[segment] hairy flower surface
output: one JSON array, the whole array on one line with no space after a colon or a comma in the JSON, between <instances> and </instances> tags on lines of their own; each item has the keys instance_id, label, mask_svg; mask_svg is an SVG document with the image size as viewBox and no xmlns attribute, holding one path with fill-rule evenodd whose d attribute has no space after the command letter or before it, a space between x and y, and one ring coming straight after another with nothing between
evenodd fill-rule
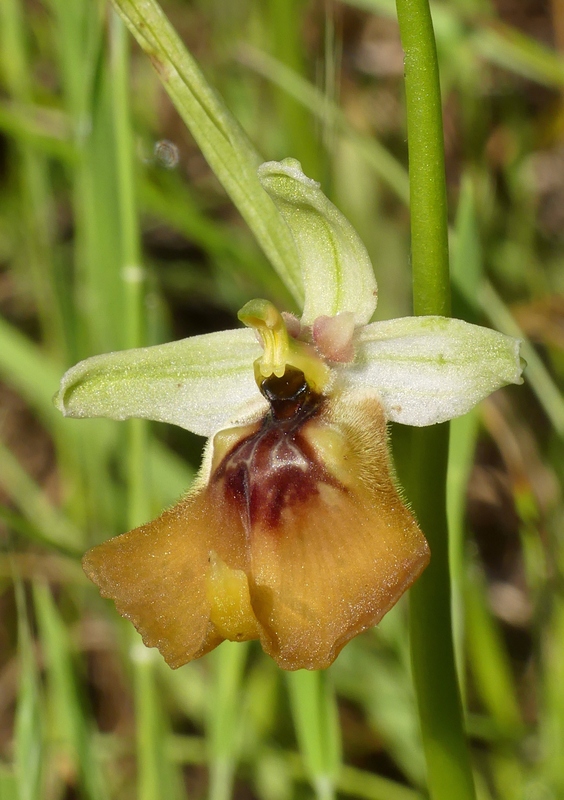
<instances>
[{"instance_id":1,"label":"hairy flower surface","mask_svg":"<svg viewBox=\"0 0 564 800\"><path fill-rule=\"evenodd\" d=\"M210 437L199 479L186 497L155 520L91 549L83 559L86 573L140 631L147 646L157 646L172 668L204 655L223 640L258 640L283 669L326 668L350 638L379 621L424 569L429 559L427 542L397 490L390 463L386 433L386 420L425 426L463 414L486 395L506 383L522 381L517 342L497 332L460 321L432 316L368 323L376 307L376 283L367 253L351 226L293 160L263 164L258 175L294 239L301 264L305 301L302 319L280 314L267 300L250 301L238 315L247 327L153 347L96 356L73 367L64 377L56 404L66 416L140 417L169 422Z\"/></svg>"}]
</instances>

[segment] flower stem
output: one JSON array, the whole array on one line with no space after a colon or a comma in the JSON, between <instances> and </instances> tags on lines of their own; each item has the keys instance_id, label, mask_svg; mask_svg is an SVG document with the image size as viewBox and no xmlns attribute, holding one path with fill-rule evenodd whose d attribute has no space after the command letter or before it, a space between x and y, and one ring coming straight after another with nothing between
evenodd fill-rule
<instances>
[{"instance_id":1,"label":"flower stem","mask_svg":"<svg viewBox=\"0 0 564 800\"><path fill-rule=\"evenodd\" d=\"M414 313L418 315L436 314L448 316L450 312L450 296L447 209L441 98L435 40L428 0L396 0L396 4L401 38L405 56L404 64L409 162Z\"/></svg>"},{"instance_id":2,"label":"flower stem","mask_svg":"<svg viewBox=\"0 0 564 800\"><path fill-rule=\"evenodd\" d=\"M448 424L413 431L409 473L406 477L406 488L422 528L428 538L432 555L430 565L411 591L411 612L410 617L412 661L428 775L429 792L432 800L473 800L475 796L472 772L463 726L462 710L455 666L452 634L451 601L446 510L446 477L449 436ZM405 58L405 77L410 178L411 228L414 310L417 315L435 314L448 315L450 311L450 296L448 250L448 230L441 101L436 47L428 0L395 0Z\"/></svg>"}]
</instances>

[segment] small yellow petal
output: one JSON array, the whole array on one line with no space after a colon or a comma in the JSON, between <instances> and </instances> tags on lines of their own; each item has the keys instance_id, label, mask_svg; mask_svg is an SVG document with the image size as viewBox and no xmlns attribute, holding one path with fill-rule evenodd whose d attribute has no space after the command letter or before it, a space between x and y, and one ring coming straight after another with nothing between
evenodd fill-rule
<instances>
[{"instance_id":1,"label":"small yellow petal","mask_svg":"<svg viewBox=\"0 0 564 800\"><path fill-rule=\"evenodd\" d=\"M351 312L343 312L334 316L321 316L316 319L312 327L312 334L315 345L321 354L330 361L342 363L349 363L354 360L355 352L354 342L355 326L355 315Z\"/></svg>"}]
</instances>

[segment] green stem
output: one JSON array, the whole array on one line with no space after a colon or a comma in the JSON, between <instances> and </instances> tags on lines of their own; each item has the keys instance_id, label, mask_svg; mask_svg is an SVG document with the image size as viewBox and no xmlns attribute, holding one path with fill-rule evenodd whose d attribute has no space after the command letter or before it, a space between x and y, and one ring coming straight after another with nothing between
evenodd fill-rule
<instances>
[{"instance_id":1,"label":"green stem","mask_svg":"<svg viewBox=\"0 0 564 800\"><path fill-rule=\"evenodd\" d=\"M448 316L450 312L450 296L448 242L448 229L441 99L436 48L428 0L396 0L397 13L405 59L404 64L409 162L414 313L418 315L438 314Z\"/></svg>"},{"instance_id":2,"label":"green stem","mask_svg":"<svg viewBox=\"0 0 564 800\"><path fill-rule=\"evenodd\" d=\"M465 738L459 689L456 673L452 635L451 592L448 553L448 532L446 516L446 471L448 459L448 424L414 431L411 442L410 471L407 482L408 495L430 546L432 562L410 592L410 625L412 664L424 747L427 764L429 790L432 800L448 800L455 797L459 800L474 800L474 792L472 772Z\"/></svg>"},{"instance_id":3,"label":"green stem","mask_svg":"<svg viewBox=\"0 0 564 800\"><path fill-rule=\"evenodd\" d=\"M120 214L121 254L121 276L124 287L124 305L125 347L140 347L143 343L143 312L144 276L141 261L140 238L135 191L135 180L133 156L133 141L129 109L129 37L124 25L116 14L111 14L111 35L112 101L113 107L117 181Z\"/></svg>"},{"instance_id":4,"label":"green stem","mask_svg":"<svg viewBox=\"0 0 564 800\"><path fill-rule=\"evenodd\" d=\"M410 616L412 661L428 775L429 790L432 800L472 800L475 796L472 772L463 726L462 708L455 666L452 632L451 600L446 509L446 479L449 433L448 424L413 431L410 470L407 489L422 528L429 540L432 556L430 565L412 590ZM405 75L410 178L411 222L414 312L419 315L430 314L449 315L450 297L448 251L448 227L440 87L434 35L428 0L396 0L400 32L405 55Z\"/></svg>"}]
</instances>

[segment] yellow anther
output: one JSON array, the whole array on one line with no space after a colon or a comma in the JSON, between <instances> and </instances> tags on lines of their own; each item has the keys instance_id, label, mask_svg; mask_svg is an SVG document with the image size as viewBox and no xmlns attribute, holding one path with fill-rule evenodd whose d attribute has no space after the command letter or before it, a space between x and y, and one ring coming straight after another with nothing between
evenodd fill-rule
<instances>
[{"instance_id":1,"label":"yellow anther","mask_svg":"<svg viewBox=\"0 0 564 800\"><path fill-rule=\"evenodd\" d=\"M249 302L239 311L238 317L244 324L257 330L261 336L264 348L264 355L258 360L260 372L263 378L268 377L274 373L278 378L283 375L288 362L289 348L289 337L284 320L273 304L265 300L257 299Z\"/></svg>"},{"instance_id":2,"label":"yellow anther","mask_svg":"<svg viewBox=\"0 0 564 800\"><path fill-rule=\"evenodd\" d=\"M288 333L284 319L272 303L266 300L257 299L247 303L238 313L238 317L244 324L257 330L261 337L264 348L264 354L255 361L255 377L259 386L263 379L275 374L278 378L283 376L288 364L302 371L307 382L314 391L321 393L328 383L330 373L329 369L311 345L293 338Z\"/></svg>"}]
</instances>

